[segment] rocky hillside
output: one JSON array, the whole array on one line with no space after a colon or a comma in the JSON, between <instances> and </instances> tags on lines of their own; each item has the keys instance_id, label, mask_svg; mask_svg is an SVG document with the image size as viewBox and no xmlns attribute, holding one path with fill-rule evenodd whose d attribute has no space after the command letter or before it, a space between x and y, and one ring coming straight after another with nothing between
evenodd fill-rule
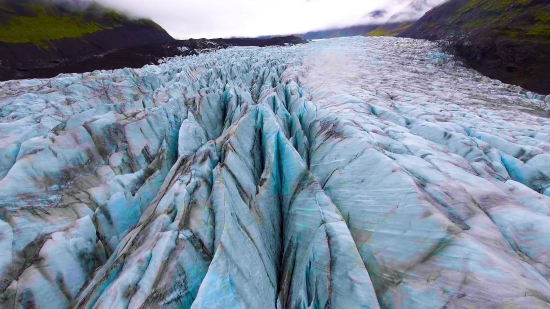
<instances>
[{"instance_id":1,"label":"rocky hillside","mask_svg":"<svg viewBox=\"0 0 550 309\"><path fill-rule=\"evenodd\" d=\"M118 49L154 43L165 43L175 41L167 32L154 22L142 19L138 20L130 19L118 13L105 9L94 3L81 8L34 0L0 0L0 79L7 79L27 76L29 71L55 66L60 63L86 58Z\"/></svg>"},{"instance_id":2,"label":"rocky hillside","mask_svg":"<svg viewBox=\"0 0 550 309\"><path fill-rule=\"evenodd\" d=\"M400 36L433 40L444 39L450 43L451 50L461 57L471 66L484 74L508 83L517 84L527 89L546 94L550 93L550 34L550 3L546 0L452 0L430 11L412 26L403 32Z\"/></svg>"}]
</instances>

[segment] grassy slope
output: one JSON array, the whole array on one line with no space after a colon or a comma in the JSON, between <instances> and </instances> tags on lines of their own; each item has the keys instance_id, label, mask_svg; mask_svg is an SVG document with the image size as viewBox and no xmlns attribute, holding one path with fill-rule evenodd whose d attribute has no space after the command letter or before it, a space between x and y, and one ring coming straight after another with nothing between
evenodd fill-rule
<instances>
[{"instance_id":1,"label":"grassy slope","mask_svg":"<svg viewBox=\"0 0 550 309\"><path fill-rule=\"evenodd\" d=\"M457 18L469 17L470 16L477 17L478 12L490 14L490 17L476 18L471 22L463 24L468 28L475 28L481 26L485 23L490 25L501 34L508 34L513 36L522 35L531 38L543 37L547 40L550 36L550 15L548 11L548 5L545 6L541 1L523 0L491 0L489 1L471 0L461 9L457 13Z\"/></svg>"},{"instance_id":2,"label":"grassy slope","mask_svg":"<svg viewBox=\"0 0 550 309\"><path fill-rule=\"evenodd\" d=\"M34 8L35 16L14 16L8 19L5 25L0 28L0 41L8 43L33 43L39 45L43 45L44 41L48 41L66 38L77 38L87 34L93 33L103 29L95 23L84 22L82 14L66 15L48 14L44 8L39 6Z\"/></svg>"},{"instance_id":3,"label":"grassy slope","mask_svg":"<svg viewBox=\"0 0 550 309\"><path fill-rule=\"evenodd\" d=\"M412 23L410 22L403 22L405 23L388 24L382 25L377 28L369 33L368 35L373 36L396 36L410 27Z\"/></svg>"},{"instance_id":4,"label":"grassy slope","mask_svg":"<svg viewBox=\"0 0 550 309\"><path fill-rule=\"evenodd\" d=\"M76 12L64 8L51 5L40 4L36 1L32 0L25 0L18 2L4 0L0 0L0 42L11 43L32 43L39 46L47 48L46 42L67 38L79 38L87 34L91 34L106 29L112 29L120 26L127 20L122 16L115 12L103 9L97 6L93 6L82 12ZM148 23L158 28L163 29L152 21L144 20L138 20L135 22L144 23Z\"/></svg>"},{"instance_id":5,"label":"grassy slope","mask_svg":"<svg viewBox=\"0 0 550 309\"><path fill-rule=\"evenodd\" d=\"M465 30L474 31L481 27L486 29L492 35L500 37L507 37L515 39L541 41L550 42L550 3L545 1L525 0L470 0L467 4L456 13L452 22L458 24Z\"/></svg>"}]
</instances>

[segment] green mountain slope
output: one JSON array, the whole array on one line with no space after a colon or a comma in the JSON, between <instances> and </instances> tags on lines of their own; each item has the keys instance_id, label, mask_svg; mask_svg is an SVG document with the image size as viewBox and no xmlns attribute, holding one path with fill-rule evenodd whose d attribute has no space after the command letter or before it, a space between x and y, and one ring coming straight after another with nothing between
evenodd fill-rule
<instances>
[{"instance_id":1,"label":"green mountain slope","mask_svg":"<svg viewBox=\"0 0 550 309\"><path fill-rule=\"evenodd\" d=\"M78 9L73 6L55 4L46 0L0 0L0 75L17 77L18 72L32 70L68 60L90 57L118 49L149 44L170 42L174 40L167 32L154 22L144 19L131 19L111 10L106 9L94 3Z\"/></svg>"},{"instance_id":2,"label":"green mountain slope","mask_svg":"<svg viewBox=\"0 0 550 309\"><path fill-rule=\"evenodd\" d=\"M454 52L463 58L473 67L491 77L500 79L505 82L518 84L530 90L545 93L550 93L550 38L550 1L546 0L450 0L450 1L428 12L418 21L399 35L408 37L435 40L442 39L449 41Z\"/></svg>"},{"instance_id":3,"label":"green mountain slope","mask_svg":"<svg viewBox=\"0 0 550 309\"><path fill-rule=\"evenodd\" d=\"M484 34L498 37L550 42L550 2L546 0L451 0L428 13L413 27L405 33L416 34L429 37L440 37L454 35Z\"/></svg>"}]
</instances>

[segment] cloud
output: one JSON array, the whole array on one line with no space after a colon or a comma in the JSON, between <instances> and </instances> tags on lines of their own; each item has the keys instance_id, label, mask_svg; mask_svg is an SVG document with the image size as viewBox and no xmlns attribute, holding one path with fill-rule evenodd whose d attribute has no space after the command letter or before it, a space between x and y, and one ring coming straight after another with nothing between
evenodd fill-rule
<instances>
[{"instance_id":1,"label":"cloud","mask_svg":"<svg viewBox=\"0 0 550 309\"><path fill-rule=\"evenodd\" d=\"M201 37L212 38L218 37L276 35L303 33L309 31L360 24L377 23L384 21L378 14L368 14L377 11L385 11L385 16L392 16L407 7L411 0L154 0L96 0L104 5L119 10L136 17L150 18L161 25L173 36L177 38L197 38Z\"/></svg>"}]
</instances>

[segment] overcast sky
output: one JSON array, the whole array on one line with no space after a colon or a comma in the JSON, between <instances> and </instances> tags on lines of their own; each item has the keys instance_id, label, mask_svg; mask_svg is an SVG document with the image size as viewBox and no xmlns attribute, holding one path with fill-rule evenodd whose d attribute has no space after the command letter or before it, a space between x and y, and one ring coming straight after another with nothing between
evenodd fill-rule
<instances>
[{"instance_id":1,"label":"overcast sky","mask_svg":"<svg viewBox=\"0 0 550 309\"><path fill-rule=\"evenodd\" d=\"M345 26L378 22L386 20L392 15L404 9L413 0L97 0L103 4L136 16L150 18L162 26L173 36L178 39L189 38L214 38L218 37L276 35L304 33L313 30L320 30L338 26ZM370 13L377 10L385 11L384 17L372 17ZM430 2L440 2L443 0L426 0Z\"/></svg>"}]
</instances>

